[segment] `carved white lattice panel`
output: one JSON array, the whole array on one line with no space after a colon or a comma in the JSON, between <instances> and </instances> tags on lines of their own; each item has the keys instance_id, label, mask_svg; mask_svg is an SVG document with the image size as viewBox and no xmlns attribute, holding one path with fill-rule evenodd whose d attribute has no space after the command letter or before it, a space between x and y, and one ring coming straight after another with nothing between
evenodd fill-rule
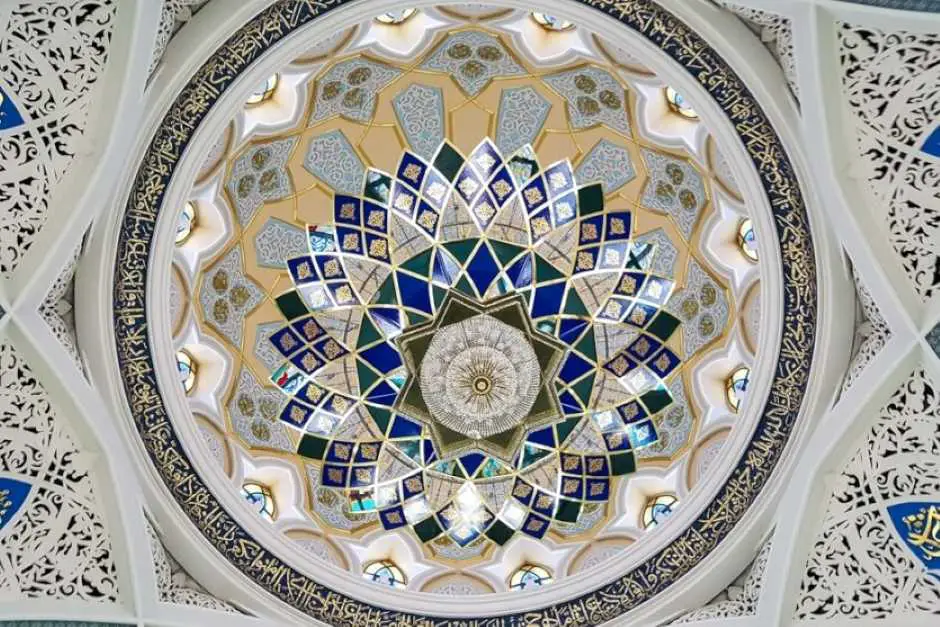
<instances>
[{"instance_id":1,"label":"carved white lattice panel","mask_svg":"<svg viewBox=\"0 0 940 627\"><path fill-rule=\"evenodd\" d=\"M903 32L887 32L841 23L838 31L843 90L855 124L858 154L856 165L873 198L869 205L875 212L877 221L885 221L891 247L918 294L926 301L940 290L940 160L925 150L926 141L940 121L940 91L935 87L940 81L940 35Z\"/></svg>"},{"instance_id":2,"label":"carved white lattice panel","mask_svg":"<svg viewBox=\"0 0 940 627\"><path fill-rule=\"evenodd\" d=\"M199 607L223 612L238 613L236 609L228 603L211 596L194 580L187 573L165 549L151 525L147 523L146 529L150 543L151 553L153 557L159 598L162 602L183 605Z\"/></svg>"},{"instance_id":3,"label":"carved white lattice panel","mask_svg":"<svg viewBox=\"0 0 940 627\"><path fill-rule=\"evenodd\" d=\"M0 595L4 599L31 598L65 598L95 601L116 601L118 594L118 585L110 538L105 518L98 505L88 459L76 445L69 425L56 413L45 390L11 344L3 342L0 346L0 476L30 484L30 492L21 509L0 528Z\"/></svg>"},{"instance_id":4,"label":"carved white lattice panel","mask_svg":"<svg viewBox=\"0 0 940 627\"><path fill-rule=\"evenodd\" d=\"M876 355L881 351L892 336L891 331L872 295L862 281L856 269L853 266L853 276L861 309L861 320L856 320L856 334L851 361L842 385L841 391L842 395L850 388Z\"/></svg>"},{"instance_id":5,"label":"carved white lattice panel","mask_svg":"<svg viewBox=\"0 0 940 627\"><path fill-rule=\"evenodd\" d=\"M4 133L0 137L0 157L3 161L4 175L0 180L0 275L10 277L46 222L50 196L80 150L92 88L102 73L107 60L116 4L113 0L56 1L50 0L31 0L17 3L10 10L0 38L0 86L19 114L3 122Z\"/></svg>"},{"instance_id":6,"label":"carved white lattice panel","mask_svg":"<svg viewBox=\"0 0 940 627\"><path fill-rule=\"evenodd\" d=\"M886 506L900 501L936 498L940 493L940 399L936 386L920 368L896 391L881 411L879 418L844 466L828 499L827 511L815 538L802 579L797 603L794 611L796 619L845 618L887 618L893 614L940 613L940 581L928 574L922 565L905 547L889 517Z\"/></svg>"},{"instance_id":7,"label":"carved white lattice panel","mask_svg":"<svg viewBox=\"0 0 940 627\"><path fill-rule=\"evenodd\" d=\"M714 599L701 608L687 612L669 624L689 624L701 621L742 616L756 615L758 601L763 587L765 572L771 549L771 540L768 540L760 549L756 558L740 576Z\"/></svg>"},{"instance_id":8,"label":"carved white lattice panel","mask_svg":"<svg viewBox=\"0 0 940 627\"><path fill-rule=\"evenodd\" d=\"M799 99L799 93L794 54L791 21L784 16L769 12L740 5L736 3L723 0L717 0L717 4L735 14L747 23L749 27L757 33L761 40L778 62L794 95Z\"/></svg>"},{"instance_id":9,"label":"carved white lattice panel","mask_svg":"<svg viewBox=\"0 0 940 627\"><path fill-rule=\"evenodd\" d=\"M184 24L190 20L209 0L163 0L163 5L160 22L154 47L150 70L151 74L158 64L172 38Z\"/></svg>"},{"instance_id":10,"label":"carved white lattice panel","mask_svg":"<svg viewBox=\"0 0 940 627\"><path fill-rule=\"evenodd\" d=\"M75 288L74 277L81 248L80 244L74 250L67 265L63 269L39 308L39 312L57 339L63 346L75 364L79 371L84 372L79 353L74 310L74 294Z\"/></svg>"}]
</instances>

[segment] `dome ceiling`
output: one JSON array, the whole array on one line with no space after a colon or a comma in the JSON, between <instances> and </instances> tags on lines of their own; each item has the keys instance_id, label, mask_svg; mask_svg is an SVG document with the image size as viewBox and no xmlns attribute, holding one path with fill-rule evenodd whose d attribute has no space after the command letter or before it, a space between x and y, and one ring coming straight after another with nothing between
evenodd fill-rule
<instances>
[{"instance_id":1,"label":"dome ceiling","mask_svg":"<svg viewBox=\"0 0 940 627\"><path fill-rule=\"evenodd\" d=\"M161 390L187 411L172 418L211 493L227 492L245 503L227 512L261 544L304 548L278 557L304 573L330 569L398 587L444 595L483 594L572 582L616 555L616 574L641 566L652 551L668 546L721 491L723 478L737 466L762 418L753 391L771 389L775 341L757 351L759 334L779 334L780 311L760 319L763 285L781 286L779 262L761 258L772 244L757 241L752 223L773 225L767 215L750 214L746 189L761 189L760 173L729 163L747 163L741 145L712 130L710 112L650 69L645 48L629 52L576 24L550 16L481 5L456 5L387 14L336 30L242 90L242 102L214 141L189 146L195 181L180 192L184 202L163 212L178 228L152 245L173 251L168 293L151 293L171 310L158 330L176 354L181 383Z\"/></svg>"}]
</instances>

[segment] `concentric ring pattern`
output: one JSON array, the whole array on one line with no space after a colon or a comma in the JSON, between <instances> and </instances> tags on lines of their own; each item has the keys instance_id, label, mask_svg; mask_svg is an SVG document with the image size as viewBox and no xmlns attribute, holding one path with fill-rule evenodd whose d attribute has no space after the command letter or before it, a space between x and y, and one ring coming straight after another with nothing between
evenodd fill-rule
<instances>
[{"instance_id":1,"label":"concentric ring pattern","mask_svg":"<svg viewBox=\"0 0 940 627\"><path fill-rule=\"evenodd\" d=\"M719 170L713 139L694 129L673 139L650 119L663 90L649 74L634 84L623 78L624 56L593 37L584 48L604 52L541 63L526 52L525 38L480 20L459 27L433 26L418 52L380 57L359 28L342 55L302 59L280 72L281 93L294 89L294 123L270 132L263 102L237 128L228 130L216 188L230 228L192 261L190 338L209 337L234 377L207 392L208 366L195 389L226 409L216 426L226 450L245 449L239 477L267 463L297 469L309 499L277 504L280 517L311 521L320 536L367 553L369 540L393 532L415 550L429 570L457 562L484 572L522 541L542 542L558 551L616 535L634 477L661 477L688 467L692 442L713 441L730 430L695 386L707 369L738 348L738 278L707 250L727 210L742 198ZM147 280L158 214L176 210L162 205L190 138L223 93L274 44L313 32L324 9L320 4L286 0L270 6L232 37L196 74L167 113L143 161L124 216L115 268L115 334L127 401L152 460L180 505L214 547L252 580L290 605L328 624L435 624L443 620L378 608L317 582L245 530L244 512L227 512L185 451L174 422L194 418L169 415L163 394L184 394L157 386L147 312L153 306ZM811 364L816 314L815 265L808 221L794 170L768 119L736 75L698 35L655 2L588 3L651 42L701 83L737 129L774 213L775 233L760 233L780 246L784 298L782 351L770 387L769 399L756 424L740 425L753 435L711 503L655 555L580 598L499 619L502 624L562 622L601 624L664 591L710 552L734 528L771 474L797 418ZM636 525L625 544L647 541ZM486 619L466 617L459 624L487 624Z\"/></svg>"}]
</instances>

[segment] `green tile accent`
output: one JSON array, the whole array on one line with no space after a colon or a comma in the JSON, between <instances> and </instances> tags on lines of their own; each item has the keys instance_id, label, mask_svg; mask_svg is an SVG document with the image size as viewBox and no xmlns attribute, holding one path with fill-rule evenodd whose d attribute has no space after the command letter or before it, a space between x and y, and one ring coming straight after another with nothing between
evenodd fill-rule
<instances>
[{"instance_id":1,"label":"green tile accent","mask_svg":"<svg viewBox=\"0 0 940 627\"><path fill-rule=\"evenodd\" d=\"M490 245L499 262L504 268L511 264L510 262L524 252L524 248L511 244L499 241L494 241L490 240Z\"/></svg>"},{"instance_id":2,"label":"green tile accent","mask_svg":"<svg viewBox=\"0 0 940 627\"><path fill-rule=\"evenodd\" d=\"M620 476L632 473L636 468L635 459L632 452L624 452L610 455L611 476Z\"/></svg>"},{"instance_id":3,"label":"green tile accent","mask_svg":"<svg viewBox=\"0 0 940 627\"><path fill-rule=\"evenodd\" d=\"M664 387L659 387L641 395L641 400L646 407L650 415L657 413L666 407L673 401L670 392Z\"/></svg>"},{"instance_id":4,"label":"green tile accent","mask_svg":"<svg viewBox=\"0 0 940 627\"><path fill-rule=\"evenodd\" d=\"M447 290L435 284L432 284L432 293L435 310L439 310L447 294Z\"/></svg>"},{"instance_id":5,"label":"green tile accent","mask_svg":"<svg viewBox=\"0 0 940 627\"><path fill-rule=\"evenodd\" d=\"M406 311L406 315L408 319L409 326L413 326L426 323L431 319L423 314L411 311Z\"/></svg>"},{"instance_id":6,"label":"green tile accent","mask_svg":"<svg viewBox=\"0 0 940 627\"><path fill-rule=\"evenodd\" d=\"M676 317L664 311L660 311L647 328L648 332L665 342L670 338L675 329L679 326L680 322Z\"/></svg>"},{"instance_id":7,"label":"green tile accent","mask_svg":"<svg viewBox=\"0 0 940 627\"><path fill-rule=\"evenodd\" d=\"M573 417L555 425L557 439L559 447L563 446L565 441L580 422L582 418L580 417Z\"/></svg>"},{"instance_id":8,"label":"green tile accent","mask_svg":"<svg viewBox=\"0 0 940 627\"><path fill-rule=\"evenodd\" d=\"M276 298L276 303L283 316L287 319L292 320L307 315L309 312L305 304L299 294L296 290L292 290L281 295Z\"/></svg>"},{"instance_id":9,"label":"green tile accent","mask_svg":"<svg viewBox=\"0 0 940 627\"><path fill-rule=\"evenodd\" d=\"M442 529L434 516L431 516L426 519L414 525L414 530L422 542L427 542L437 537L442 533Z\"/></svg>"},{"instance_id":10,"label":"green tile accent","mask_svg":"<svg viewBox=\"0 0 940 627\"><path fill-rule=\"evenodd\" d=\"M311 434L304 434L298 446L297 453L301 456L309 459L320 460L324 458L328 443L328 440L322 438Z\"/></svg>"},{"instance_id":11,"label":"green tile accent","mask_svg":"<svg viewBox=\"0 0 940 627\"><path fill-rule=\"evenodd\" d=\"M600 182L583 187L578 190L578 214L582 217L603 211L604 207L604 201L603 188Z\"/></svg>"},{"instance_id":12,"label":"green tile accent","mask_svg":"<svg viewBox=\"0 0 940 627\"><path fill-rule=\"evenodd\" d=\"M595 337L593 329L589 325L586 332L580 341L576 344L575 348L592 361L596 361L597 359Z\"/></svg>"},{"instance_id":13,"label":"green tile accent","mask_svg":"<svg viewBox=\"0 0 940 627\"><path fill-rule=\"evenodd\" d=\"M373 298L373 303L381 305L398 305L397 296L393 279L393 274L390 274L380 287Z\"/></svg>"},{"instance_id":14,"label":"green tile accent","mask_svg":"<svg viewBox=\"0 0 940 627\"><path fill-rule=\"evenodd\" d=\"M580 502L563 499L561 499L555 514L555 519L560 521L573 523L578 521L581 509L581 504Z\"/></svg>"},{"instance_id":15,"label":"green tile accent","mask_svg":"<svg viewBox=\"0 0 940 627\"><path fill-rule=\"evenodd\" d=\"M549 262L536 253L535 256L535 273L536 283L540 283L552 280L560 279L564 279L565 275L556 268Z\"/></svg>"},{"instance_id":16,"label":"green tile accent","mask_svg":"<svg viewBox=\"0 0 940 627\"><path fill-rule=\"evenodd\" d=\"M486 532L486 536L495 543L501 546L508 542L515 533L513 529L501 521L497 519Z\"/></svg>"},{"instance_id":17,"label":"green tile accent","mask_svg":"<svg viewBox=\"0 0 940 627\"><path fill-rule=\"evenodd\" d=\"M460 153L447 143L443 143L434 162L434 167L438 169L448 180L453 181L457 175L464 162L464 160Z\"/></svg>"},{"instance_id":18,"label":"green tile accent","mask_svg":"<svg viewBox=\"0 0 940 627\"><path fill-rule=\"evenodd\" d=\"M581 400L585 407L589 406L591 392L594 384L595 376L594 374L590 374L581 379L580 381L571 387L572 390L577 397Z\"/></svg>"},{"instance_id":19,"label":"green tile accent","mask_svg":"<svg viewBox=\"0 0 940 627\"><path fill-rule=\"evenodd\" d=\"M387 434L392 415L390 410L377 407L370 405L365 405L376 425L383 434Z\"/></svg>"},{"instance_id":20,"label":"green tile accent","mask_svg":"<svg viewBox=\"0 0 940 627\"><path fill-rule=\"evenodd\" d=\"M360 359L356 359L356 364L360 391L363 396L379 379L379 375Z\"/></svg>"},{"instance_id":21,"label":"green tile accent","mask_svg":"<svg viewBox=\"0 0 940 627\"><path fill-rule=\"evenodd\" d=\"M459 264L464 265L475 248L478 241L477 239L465 239L443 244L445 249L452 254Z\"/></svg>"},{"instance_id":22,"label":"green tile accent","mask_svg":"<svg viewBox=\"0 0 940 627\"><path fill-rule=\"evenodd\" d=\"M571 315L582 316L588 316L592 315L588 311L582 300L578 294L575 288L571 287L568 291L565 304L564 313Z\"/></svg>"},{"instance_id":23,"label":"green tile accent","mask_svg":"<svg viewBox=\"0 0 940 627\"><path fill-rule=\"evenodd\" d=\"M415 273L425 277L430 276L430 272L432 249L428 249L428 250L410 259L402 264L401 268Z\"/></svg>"},{"instance_id":24,"label":"green tile accent","mask_svg":"<svg viewBox=\"0 0 940 627\"><path fill-rule=\"evenodd\" d=\"M477 296L476 292L465 274L464 274L456 284L455 289L471 297L475 297Z\"/></svg>"},{"instance_id":25,"label":"green tile accent","mask_svg":"<svg viewBox=\"0 0 940 627\"><path fill-rule=\"evenodd\" d=\"M383 338L381 334L372 322L370 316L367 315L362 317L362 321L359 332L357 343L357 348L361 348Z\"/></svg>"}]
</instances>

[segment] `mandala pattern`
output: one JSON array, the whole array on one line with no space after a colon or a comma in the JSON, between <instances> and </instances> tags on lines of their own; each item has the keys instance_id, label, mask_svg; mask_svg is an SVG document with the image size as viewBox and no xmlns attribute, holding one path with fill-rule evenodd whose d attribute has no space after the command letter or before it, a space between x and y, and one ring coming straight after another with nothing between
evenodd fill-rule
<instances>
[{"instance_id":1,"label":"mandala pattern","mask_svg":"<svg viewBox=\"0 0 940 627\"><path fill-rule=\"evenodd\" d=\"M310 250L307 272L317 271L308 294L297 291L280 305L295 314L287 316L292 323L308 317L349 355L330 360L321 369L333 368L338 380L348 376L351 366L355 381L344 383L353 393L347 394L320 384L320 370L299 379L329 392L309 410L304 429L282 422L311 447L299 452L310 459L305 465L313 489L310 507L325 520L332 515L340 528L358 529L363 534L368 527L395 523L391 512L401 518L407 504L409 513L419 513L425 502L430 513L414 518L419 523L434 518L420 529L425 533L445 524L437 514L456 502L472 514L473 534L487 523L487 510L493 517L518 518L519 508L526 519L539 514L534 508L547 506L545 499L535 497L540 490L550 498L564 487L556 482L563 467L575 482L566 485L576 490L584 482L605 479L587 473L604 469L588 463L586 471L578 473L577 458L568 466L559 461L554 449L574 437L588 448L573 452L574 457L600 457L618 471L624 471L622 452L607 452L608 438L595 424L593 414L607 411L593 406L598 400L581 396L574 387L593 373L589 372L555 388L563 411L575 408L565 401L572 399L581 406L582 417L568 432L566 419L541 435L553 444L540 446L528 437L517 460L524 465L527 452L549 451L522 469L515 463L505 475L497 474L482 481L473 458L444 459L451 474L427 467L424 440L429 440L430 455L435 454L433 438L423 438L424 424L405 415L420 432L409 438L407 433L390 437L388 433L399 417L395 404L385 405L386 414L370 412L368 395L385 383L398 395L393 384L406 384L408 370L402 367L403 380L395 381L393 373L378 373L360 353L387 343L375 354L394 352L401 355L395 340L390 343L369 309L385 294L383 287L391 283L395 303L380 303L398 310L403 336L410 327L435 322L438 313L431 270L422 282L420 272L402 269L403 265L429 251L429 269L442 248L446 260L455 257L446 245L473 239L465 260L454 260L458 271L457 282L465 278L471 292L465 297L486 302L498 295L480 294L467 268L481 249L496 259L494 240L521 248L524 252L498 267L497 275L508 277L518 257L529 256L534 277L527 302L530 315L534 296L541 288L553 286L553 279L538 277L538 261L560 272L562 278L554 281L565 284L562 301L575 294L589 316L606 308L622 274L637 271L625 268L610 281L598 279L598 268L591 268L594 254L610 243L602 230L600 242L582 242L581 221L599 216L578 217L562 225L552 222L568 214L552 197L547 215L538 216L544 205L529 215L526 199L518 196L511 201L512 209L500 206L492 225L480 225L473 203L460 202L456 185L444 206L434 207L436 190L426 194L424 188L402 185L417 198L419 209L431 208L408 219L369 196L381 188L381 177L364 178L367 191L362 192L362 180L357 190L341 193L364 205L366 199L393 214L386 239L389 250L383 254L381 243L370 245L384 236L363 218L356 223L320 225L308 230ZM639 33L685 67L694 80L706 78L701 66L682 56L691 47L696 50L696 59L714 69L721 85L705 80L700 81L722 107L731 97L738 105L722 108L741 137L741 144L748 153L770 202L782 257L783 301L783 342L789 349L775 356L779 360L766 409L752 431L749 444L723 485L699 516L659 553L657 559L644 561L600 588L577 599L553 602L548 606L494 620L506 622L545 621L570 622L575 615L580 625L602 624L668 588L716 547L746 512L770 476L796 422L807 384L815 337L816 301L815 267L806 214L796 177L787 157L770 124L748 90L719 56L681 21L651 2L597 6ZM215 102L195 98L198 88L212 80L218 94L232 89L242 71L262 55L264 50L282 41L293 32L316 19L320 12L344 3L327 6L314 3L278 3L264 9L240 32L259 45L238 50L228 45L219 50L191 81L193 88L184 90L168 111L164 124L178 128L179 133L162 133L144 159L131 194L130 210L123 217L119 252L114 263L126 279L115 282L115 331L117 338L118 356L128 402L132 407L136 423L156 467L178 501L203 534L239 569L267 591L316 619L339 624L399 621L430 624L438 618L412 615L372 606L340 590L332 589L291 567L250 535L240 522L221 506L209 486L194 467L170 419L159 388L150 351L150 329L141 303L146 298L150 252L153 245L151 223L162 209L164 195L193 129L201 123ZM594 344L596 353L594 373L601 373L609 380L617 375L606 368L610 360L629 350L635 341L651 334L648 329L633 328L629 322L618 320L626 328L622 333L595 333ZM433 309L421 318L412 306L402 306L399 275L427 284ZM549 524L562 532L578 527L596 525L594 518L612 510L605 500L587 502L585 498L575 523L552 516ZM487 536L460 548L448 529L429 542L432 552L446 545L446 555L478 554L493 541ZM651 270L660 266L659 251L652 246L650 252L629 234L625 239L642 273L669 281ZM396 486L389 505L379 505L390 492L372 498L353 499L350 478L370 484L354 488L367 498L369 486L387 482ZM332 254L341 259L344 276L323 279L317 266L319 256ZM564 362L572 354L590 363L589 342L581 346L566 344ZM533 487L532 505L515 505L525 494L514 489L520 479ZM325 342L320 346L298 335L305 347L310 346L315 359L321 359L318 349L336 350ZM545 223L532 224L537 217L547 218L547 236L533 244L533 232L544 229ZM519 81L541 88L545 77L527 75ZM586 324L576 342L580 343L589 328L591 332L614 324ZM364 386L358 373L360 362L367 367L364 373L377 379ZM562 335L561 324L550 330L538 328L539 319L533 320L538 333ZM478 618L462 617L457 620L470 624L493 622L493 617ZM370 459L378 452L374 471L351 472L354 467L373 465ZM341 416L328 434L316 432L330 425L317 420L322 417L330 421ZM396 173L387 177L390 188L401 180L394 166L383 166ZM448 178L435 157L427 169ZM312 303L328 303L330 307L311 311L305 299L309 295ZM359 339L364 332L374 333L375 338L359 347ZM288 406L297 401L299 386L285 397ZM668 350L676 351L678 337L666 338ZM465 155L473 153L464 140L455 138ZM444 295L459 293L456 285L447 282ZM582 199L590 204L591 196L604 197L601 188ZM415 494L404 495L404 488L423 491L424 499ZM655 359L637 365L647 370L657 365ZM379 452L367 445L376 440L384 443ZM356 400L352 408L343 407L343 397ZM291 418L303 420L303 407L292 413ZM349 305L338 306L333 298L351 299ZM356 238L337 237L341 227ZM508 501L514 505L503 517L503 505ZM454 534L460 536L467 528L459 524ZM676 268L679 264L674 260L661 265ZM608 128L598 128L598 133L615 134ZM763 137L759 153L751 149ZM323 474L327 465L335 466L334 472ZM459 91L448 84L447 96ZM292 354L283 359L295 367ZM378 479L370 483L367 476L373 472ZM481 535L491 535L492 522ZM317 365L309 357L301 365ZM591 187L580 180L576 189ZM148 212L141 217L138 207L146 207ZM621 230L619 225L611 225L611 233ZM390 108L379 107L383 115L388 115ZM578 322L579 312L567 313ZM682 250L683 267L689 256ZM539 531L534 526L520 533ZM339 282L348 281L348 292ZM325 486L324 478L337 483ZM601 262L613 263L613 255ZM387 119L386 124L397 124L397 120ZM387 396L381 402L395 403ZM645 211L637 205L635 214ZM186 485L173 480L182 477ZM803 271L796 274L794 263ZM500 223L502 212L508 219ZM316 326L308 330L318 335ZM353 443L351 447L332 446ZM565 499L577 503L578 497ZM555 379L562 376L563 365ZM612 316L616 306L606 313ZM623 394L630 395L625 384ZM492 284L505 284L497 279ZM344 528L342 520L350 521ZM362 512L351 511L357 506Z\"/></svg>"},{"instance_id":2,"label":"mandala pattern","mask_svg":"<svg viewBox=\"0 0 940 627\"><path fill-rule=\"evenodd\" d=\"M680 321L662 309L672 293L673 281L652 272L657 245L633 241L631 213L605 210L601 183L579 185L567 160L542 168L528 145L506 159L489 139L482 141L467 159L446 141L429 162L406 151L395 174L369 169L361 195L335 197L333 224L308 227L311 253L287 261L295 287L276 300L289 323L269 338L284 359L271 379L290 398L279 419L301 434L297 453L320 464L321 486L339 493L351 512L377 512L387 530L409 525L425 543L445 535L462 548L483 538L501 545L518 531L540 539L554 522L577 523L583 506L608 500L612 478L634 471L636 451L658 442L655 417L673 401L666 381L682 362L668 344ZM538 243L571 225L576 233L567 255L575 260L572 278L536 252ZM362 319L355 337L334 338L321 323L320 312L358 309ZM365 263L385 268L383 283L363 296L363 283L350 276L349 265ZM369 418L368 439L349 440L336 436L350 416L362 408ZM324 374L337 364L356 373L358 397L335 387ZM631 341L599 355L595 327L626 331ZM586 304L575 287L575 279L608 279L608 293ZM526 224L525 242L503 240L501 223ZM483 495L483 484L503 481L507 488L496 502ZM388 235L397 228L415 234L406 255L399 255L401 240ZM573 431L583 424L595 437L579 437L580 450L566 445ZM603 378L620 392L598 397L595 383ZM463 215L466 228L447 231L456 213ZM389 477L392 456L406 461Z\"/></svg>"}]
</instances>

